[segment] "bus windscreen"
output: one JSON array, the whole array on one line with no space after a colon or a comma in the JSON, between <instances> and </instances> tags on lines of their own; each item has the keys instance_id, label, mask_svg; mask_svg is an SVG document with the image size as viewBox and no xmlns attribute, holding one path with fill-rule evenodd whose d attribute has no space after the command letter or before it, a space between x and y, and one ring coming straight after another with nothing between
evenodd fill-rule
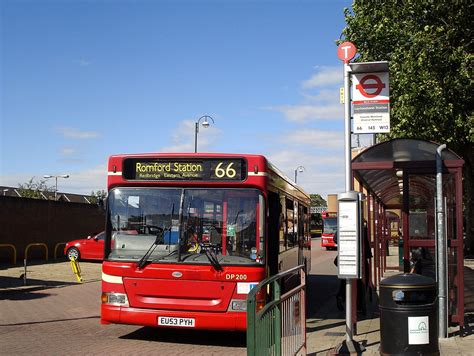
<instances>
[{"instance_id":1,"label":"bus windscreen","mask_svg":"<svg viewBox=\"0 0 474 356\"><path fill-rule=\"evenodd\" d=\"M115 188L110 191L108 203L109 209L108 218L112 231L108 240L110 253L105 258L112 261L140 261L141 266L147 262L161 263L212 264L206 251L211 252L219 264L264 264L264 239L262 218L264 214L264 198L258 190L247 188L242 189L208 188L158 188L138 187L136 188ZM154 252L146 255L152 246Z\"/></svg>"},{"instance_id":2,"label":"bus windscreen","mask_svg":"<svg viewBox=\"0 0 474 356\"><path fill-rule=\"evenodd\" d=\"M335 234L337 231L337 219L335 218L327 218L323 220L323 233L326 234Z\"/></svg>"}]
</instances>

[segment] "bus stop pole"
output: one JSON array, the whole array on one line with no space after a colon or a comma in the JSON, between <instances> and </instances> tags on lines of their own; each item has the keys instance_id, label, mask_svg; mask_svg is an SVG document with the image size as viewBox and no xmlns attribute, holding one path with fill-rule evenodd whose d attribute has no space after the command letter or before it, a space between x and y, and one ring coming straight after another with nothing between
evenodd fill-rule
<instances>
[{"instance_id":1,"label":"bus stop pole","mask_svg":"<svg viewBox=\"0 0 474 356\"><path fill-rule=\"evenodd\" d=\"M351 157L351 119L350 96L350 67L346 61L344 64L344 110L345 156L345 191L347 192L351 191L352 186ZM352 343L353 338L352 321L352 288L351 279L347 278L346 282L346 340L348 345Z\"/></svg>"},{"instance_id":2,"label":"bus stop pole","mask_svg":"<svg viewBox=\"0 0 474 356\"><path fill-rule=\"evenodd\" d=\"M438 313L438 338L447 338L447 273L446 260L447 252L444 222L443 191L442 193L442 173L443 169L442 164L442 150L446 149L446 144L441 144L436 151L436 204L437 226L437 262L438 266L437 270L438 276L438 298L439 302Z\"/></svg>"}]
</instances>

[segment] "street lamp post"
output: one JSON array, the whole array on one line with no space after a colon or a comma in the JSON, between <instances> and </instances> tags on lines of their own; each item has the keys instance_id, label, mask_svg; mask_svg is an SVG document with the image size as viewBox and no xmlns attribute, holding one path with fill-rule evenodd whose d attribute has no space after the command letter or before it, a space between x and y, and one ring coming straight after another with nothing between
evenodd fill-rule
<instances>
[{"instance_id":1,"label":"street lamp post","mask_svg":"<svg viewBox=\"0 0 474 356\"><path fill-rule=\"evenodd\" d=\"M294 174L295 174L295 178L294 180L296 184L297 182L297 178L298 172L302 173L305 169L305 167L303 166L299 166L295 169Z\"/></svg>"},{"instance_id":2,"label":"street lamp post","mask_svg":"<svg viewBox=\"0 0 474 356\"><path fill-rule=\"evenodd\" d=\"M205 128L208 128L210 125L208 119L210 119L214 125L214 119L211 117L207 115L203 115L205 116L200 117L196 123L195 124L195 151L193 152L197 153L197 141L199 129L199 125L200 121L204 119L204 120L201 125Z\"/></svg>"},{"instance_id":3,"label":"street lamp post","mask_svg":"<svg viewBox=\"0 0 474 356\"><path fill-rule=\"evenodd\" d=\"M65 175L44 175L43 178L47 179L51 178L55 178L55 200L57 200L58 182L58 178L65 178L65 179L69 178L69 175L67 174L63 174Z\"/></svg>"}]
</instances>

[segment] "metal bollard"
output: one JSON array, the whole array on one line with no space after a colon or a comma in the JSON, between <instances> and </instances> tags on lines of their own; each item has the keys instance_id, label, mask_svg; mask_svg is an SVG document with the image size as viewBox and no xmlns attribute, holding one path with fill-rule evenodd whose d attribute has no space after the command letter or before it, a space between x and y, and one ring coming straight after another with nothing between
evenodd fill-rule
<instances>
[{"instance_id":1,"label":"metal bollard","mask_svg":"<svg viewBox=\"0 0 474 356\"><path fill-rule=\"evenodd\" d=\"M75 274L76 278L79 283L82 283L82 279L80 267L78 262L73 256L70 261L73 273Z\"/></svg>"},{"instance_id":2,"label":"metal bollard","mask_svg":"<svg viewBox=\"0 0 474 356\"><path fill-rule=\"evenodd\" d=\"M27 260L25 257L24 262L24 267L23 280L25 287L27 283Z\"/></svg>"}]
</instances>

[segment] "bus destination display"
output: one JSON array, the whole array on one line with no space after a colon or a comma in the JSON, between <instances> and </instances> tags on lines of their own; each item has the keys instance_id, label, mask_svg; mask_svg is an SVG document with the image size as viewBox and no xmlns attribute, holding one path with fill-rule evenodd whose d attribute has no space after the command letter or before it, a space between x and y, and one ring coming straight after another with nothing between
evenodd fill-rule
<instances>
[{"instance_id":1,"label":"bus destination display","mask_svg":"<svg viewBox=\"0 0 474 356\"><path fill-rule=\"evenodd\" d=\"M185 160L181 159L177 160L169 159L134 159L125 159L123 169L123 174L125 179L134 180L185 181L214 181L218 180L225 181L243 181L246 177L246 162L241 159L211 159Z\"/></svg>"}]
</instances>

